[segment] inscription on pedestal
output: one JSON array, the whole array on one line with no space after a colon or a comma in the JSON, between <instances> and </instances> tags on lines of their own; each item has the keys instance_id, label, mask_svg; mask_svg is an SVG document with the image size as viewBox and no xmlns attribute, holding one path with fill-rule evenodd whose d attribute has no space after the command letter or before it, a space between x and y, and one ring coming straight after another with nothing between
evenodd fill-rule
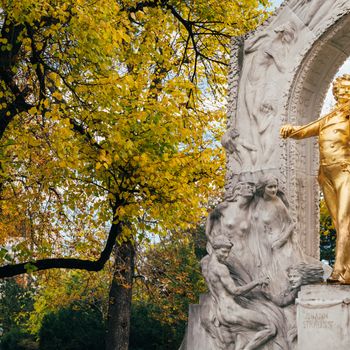
<instances>
[{"instance_id":1,"label":"inscription on pedestal","mask_svg":"<svg viewBox=\"0 0 350 350\"><path fill-rule=\"evenodd\" d=\"M350 317L350 308L348 299L350 295L350 286L332 285L311 285L302 287L297 300L297 317L298 339L298 350L346 350L350 349L350 329L349 325Z\"/></svg>"},{"instance_id":2,"label":"inscription on pedestal","mask_svg":"<svg viewBox=\"0 0 350 350\"><path fill-rule=\"evenodd\" d=\"M329 317L328 313L324 312L305 312L305 318L303 322L303 328L308 329L330 329L334 328L334 321L329 319Z\"/></svg>"}]
</instances>

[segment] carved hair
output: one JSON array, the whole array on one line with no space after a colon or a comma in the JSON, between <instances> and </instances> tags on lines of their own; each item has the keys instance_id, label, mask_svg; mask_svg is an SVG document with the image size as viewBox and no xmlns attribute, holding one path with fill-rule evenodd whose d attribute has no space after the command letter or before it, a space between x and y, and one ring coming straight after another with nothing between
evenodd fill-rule
<instances>
[{"instance_id":1,"label":"carved hair","mask_svg":"<svg viewBox=\"0 0 350 350\"><path fill-rule=\"evenodd\" d=\"M291 271L296 271L301 277L301 284L303 285L322 282L324 273L321 263L306 263L303 262L290 266L287 270L288 275Z\"/></svg>"},{"instance_id":2,"label":"carved hair","mask_svg":"<svg viewBox=\"0 0 350 350\"><path fill-rule=\"evenodd\" d=\"M338 100L341 93L341 90L343 90L342 96L343 95L348 95L349 100L350 98L350 76L349 74L345 74L337 78L333 81L333 86L332 91L335 99Z\"/></svg>"},{"instance_id":3,"label":"carved hair","mask_svg":"<svg viewBox=\"0 0 350 350\"><path fill-rule=\"evenodd\" d=\"M273 30L277 33L282 32L284 32L290 35L291 39L291 41L295 41L296 38L297 28L294 22L289 21L282 24Z\"/></svg>"},{"instance_id":4,"label":"carved hair","mask_svg":"<svg viewBox=\"0 0 350 350\"><path fill-rule=\"evenodd\" d=\"M222 235L218 235L212 239L212 246L214 249L225 248L231 248L233 245L226 236Z\"/></svg>"},{"instance_id":5,"label":"carved hair","mask_svg":"<svg viewBox=\"0 0 350 350\"><path fill-rule=\"evenodd\" d=\"M268 175L265 175L261 178L260 179L257 188L257 190L262 190L269 182L273 181L273 180L277 182L277 187L279 184L279 179L275 176L270 174L266 174Z\"/></svg>"},{"instance_id":6,"label":"carved hair","mask_svg":"<svg viewBox=\"0 0 350 350\"><path fill-rule=\"evenodd\" d=\"M267 174L260 179L258 184L257 187L256 194L261 197L264 195L266 185L270 182L274 180L277 184L277 195L282 201L287 208L289 208L289 204L287 199L283 191L282 191L278 188L279 184L279 180L276 176L269 174Z\"/></svg>"},{"instance_id":7,"label":"carved hair","mask_svg":"<svg viewBox=\"0 0 350 350\"><path fill-rule=\"evenodd\" d=\"M240 181L242 182L238 182L234 187L231 193L227 193L225 196L225 201L229 202L233 202L237 200L237 198L241 193L242 186L246 184L247 182L253 184L251 185L254 186L255 186L255 184L251 182L248 181L246 182Z\"/></svg>"},{"instance_id":8,"label":"carved hair","mask_svg":"<svg viewBox=\"0 0 350 350\"><path fill-rule=\"evenodd\" d=\"M221 139L221 143L224 148L230 153L232 153L236 152L236 150L237 144L236 146L237 141L236 140L240 135L237 129L233 128L229 128L224 134Z\"/></svg>"}]
</instances>

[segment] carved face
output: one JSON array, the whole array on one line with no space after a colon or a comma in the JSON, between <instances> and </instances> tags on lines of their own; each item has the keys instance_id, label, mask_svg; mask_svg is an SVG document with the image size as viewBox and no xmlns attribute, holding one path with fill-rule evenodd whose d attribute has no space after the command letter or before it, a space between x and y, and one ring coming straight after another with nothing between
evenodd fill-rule
<instances>
[{"instance_id":1,"label":"carved face","mask_svg":"<svg viewBox=\"0 0 350 350\"><path fill-rule=\"evenodd\" d=\"M348 87L343 87L339 89L337 95L335 97L336 101L340 103L345 103L349 101L350 99L350 86Z\"/></svg>"},{"instance_id":2,"label":"carved face","mask_svg":"<svg viewBox=\"0 0 350 350\"><path fill-rule=\"evenodd\" d=\"M280 40L283 44L290 44L295 38L295 34L296 30L294 25L290 22L287 22L276 28L275 31L277 33Z\"/></svg>"},{"instance_id":3,"label":"carved face","mask_svg":"<svg viewBox=\"0 0 350 350\"><path fill-rule=\"evenodd\" d=\"M275 197L277 193L278 187L278 183L276 179L271 179L266 183L265 188L264 194L269 197Z\"/></svg>"},{"instance_id":4,"label":"carved face","mask_svg":"<svg viewBox=\"0 0 350 350\"><path fill-rule=\"evenodd\" d=\"M219 262L224 263L228 257L230 252L231 248L227 247L219 247L221 248L216 248L215 251L216 256Z\"/></svg>"},{"instance_id":5,"label":"carved face","mask_svg":"<svg viewBox=\"0 0 350 350\"><path fill-rule=\"evenodd\" d=\"M241 186L240 192L241 196L250 198L254 196L255 190L255 184L248 182L244 183Z\"/></svg>"},{"instance_id":6,"label":"carved face","mask_svg":"<svg viewBox=\"0 0 350 350\"><path fill-rule=\"evenodd\" d=\"M288 277L290 285L291 288L295 289L300 287L302 283L302 277L300 273L296 270L291 269L288 274Z\"/></svg>"},{"instance_id":7,"label":"carved face","mask_svg":"<svg viewBox=\"0 0 350 350\"><path fill-rule=\"evenodd\" d=\"M292 42L294 38L294 34L291 32L286 30L282 32L281 33L281 40L283 43L287 43L288 44Z\"/></svg>"},{"instance_id":8,"label":"carved face","mask_svg":"<svg viewBox=\"0 0 350 350\"><path fill-rule=\"evenodd\" d=\"M247 199L252 199L253 195L254 196L256 189L256 187L254 183L248 182L241 182L237 184L233 190L233 199L236 200L238 196L239 197L242 197Z\"/></svg>"}]
</instances>

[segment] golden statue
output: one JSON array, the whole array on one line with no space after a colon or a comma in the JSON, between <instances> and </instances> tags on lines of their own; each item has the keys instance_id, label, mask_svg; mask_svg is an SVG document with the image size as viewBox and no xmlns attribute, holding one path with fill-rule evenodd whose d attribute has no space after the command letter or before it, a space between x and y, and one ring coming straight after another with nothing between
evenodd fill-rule
<instances>
[{"instance_id":1,"label":"golden statue","mask_svg":"<svg viewBox=\"0 0 350 350\"><path fill-rule=\"evenodd\" d=\"M325 201L337 232L335 256L335 262L332 274L327 281L330 283L350 284L350 124L349 120L350 110L350 75L346 74L336 79L333 84L333 93L337 103L336 107L332 112L321 118L309 124L302 126L283 125L279 133L284 138L302 139L314 136L319 136L320 164L319 175L318 179L324 195Z\"/></svg>"}]
</instances>

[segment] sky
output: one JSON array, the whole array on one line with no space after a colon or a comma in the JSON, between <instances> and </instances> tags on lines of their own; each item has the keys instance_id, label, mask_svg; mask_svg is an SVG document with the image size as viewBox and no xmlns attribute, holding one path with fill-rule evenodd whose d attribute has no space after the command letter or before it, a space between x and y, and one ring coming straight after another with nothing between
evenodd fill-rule
<instances>
[{"instance_id":1,"label":"sky","mask_svg":"<svg viewBox=\"0 0 350 350\"><path fill-rule=\"evenodd\" d=\"M331 84L329 88L329 89L325 98L325 99L322 110L321 115L328 113L331 110L335 103L332 93ZM350 58L347 59L347 60L339 70L335 77L345 74L345 73L350 74ZM272 6L272 10L280 5L281 5L284 0L271 0Z\"/></svg>"},{"instance_id":2,"label":"sky","mask_svg":"<svg viewBox=\"0 0 350 350\"><path fill-rule=\"evenodd\" d=\"M274 8L275 7L276 7L280 5L283 1L284 0L271 0L271 2Z\"/></svg>"}]
</instances>

